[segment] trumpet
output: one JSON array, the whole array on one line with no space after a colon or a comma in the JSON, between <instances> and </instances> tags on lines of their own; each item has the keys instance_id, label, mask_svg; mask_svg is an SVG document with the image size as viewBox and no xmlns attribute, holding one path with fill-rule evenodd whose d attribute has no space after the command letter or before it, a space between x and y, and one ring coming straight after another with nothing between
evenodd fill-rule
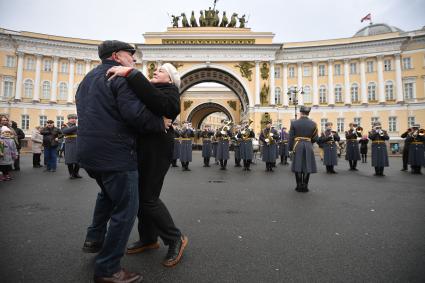
<instances>
[{"instance_id":1,"label":"trumpet","mask_svg":"<svg viewBox=\"0 0 425 283\"><path fill-rule=\"evenodd\" d=\"M245 140L249 138L251 130L249 128L250 126L253 122L253 120L249 119L249 124L245 126L245 128L241 131L242 139L244 139Z\"/></svg>"},{"instance_id":2,"label":"trumpet","mask_svg":"<svg viewBox=\"0 0 425 283\"><path fill-rule=\"evenodd\" d=\"M363 132L363 128L359 126L354 130L359 134L362 135Z\"/></svg>"},{"instance_id":3,"label":"trumpet","mask_svg":"<svg viewBox=\"0 0 425 283\"><path fill-rule=\"evenodd\" d=\"M418 136L424 136L425 134L425 129L420 129L413 131L412 136L412 137L416 138Z\"/></svg>"}]
</instances>

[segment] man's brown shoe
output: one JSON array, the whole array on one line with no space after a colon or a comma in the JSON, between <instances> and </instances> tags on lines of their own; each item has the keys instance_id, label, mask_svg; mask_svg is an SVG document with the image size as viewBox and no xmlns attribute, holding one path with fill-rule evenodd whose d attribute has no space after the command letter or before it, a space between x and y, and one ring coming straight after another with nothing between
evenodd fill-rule
<instances>
[{"instance_id":1,"label":"man's brown shoe","mask_svg":"<svg viewBox=\"0 0 425 283\"><path fill-rule=\"evenodd\" d=\"M121 269L120 271L112 275L112 277L94 277L94 282L97 283L138 283L142 282L143 278L141 274L137 273L129 272L124 269Z\"/></svg>"},{"instance_id":2,"label":"man's brown shoe","mask_svg":"<svg viewBox=\"0 0 425 283\"><path fill-rule=\"evenodd\" d=\"M159 242L150 243L146 244L140 241L138 241L133 243L127 247L127 254L134 254L141 253L147 250L157 249L160 247Z\"/></svg>"},{"instance_id":3,"label":"man's brown shoe","mask_svg":"<svg viewBox=\"0 0 425 283\"><path fill-rule=\"evenodd\" d=\"M185 236L181 236L181 238L169 246L168 252L162 264L167 267L172 267L179 263L180 260L183 254L183 252L188 243L188 238Z\"/></svg>"}]
</instances>

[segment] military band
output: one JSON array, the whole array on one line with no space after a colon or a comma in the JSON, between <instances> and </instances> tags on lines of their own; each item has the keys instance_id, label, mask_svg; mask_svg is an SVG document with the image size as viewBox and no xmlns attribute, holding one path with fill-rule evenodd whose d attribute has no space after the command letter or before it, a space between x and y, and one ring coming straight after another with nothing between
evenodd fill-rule
<instances>
[{"instance_id":1,"label":"military band","mask_svg":"<svg viewBox=\"0 0 425 283\"><path fill-rule=\"evenodd\" d=\"M374 125L373 130L369 132L369 138L372 142L372 166L375 167L375 176L385 176L383 172L384 172L384 167L388 167L389 165L388 155L386 143L385 141L390 139L386 131L382 130L380 122L375 122Z\"/></svg>"},{"instance_id":2,"label":"military band","mask_svg":"<svg viewBox=\"0 0 425 283\"><path fill-rule=\"evenodd\" d=\"M189 162L193 161L192 160L192 139L194 136L194 131L191 127L191 125L189 122L185 122L183 125L180 135L181 145L180 155L180 159L183 169L183 171L190 171L189 167Z\"/></svg>"},{"instance_id":3,"label":"military band","mask_svg":"<svg viewBox=\"0 0 425 283\"><path fill-rule=\"evenodd\" d=\"M240 161L241 163L240 145L241 140L238 137L238 135L241 131L241 126L237 124L235 132L232 137L232 142L234 150L235 167L241 167Z\"/></svg>"},{"instance_id":4,"label":"military band","mask_svg":"<svg viewBox=\"0 0 425 283\"><path fill-rule=\"evenodd\" d=\"M362 162L363 163L367 163L368 144L369 142L368 135L363 135L361 139L359 141L360 147L360 151Z\"/></svg>"},{"instance_id":5,"label":"military band","mask_svg":"<svg viewBox=\"0 0 425 283\"><path fill-rule=\"evenodd\" d=\"M172 167L178 167L177 162L177 161L180 157L181 143L180 137L181 139L181 130L179 129L177 121L173 123L174 133L174 144L173 151L172 162L171 163Z\"/></svg>"},{"instance_id":6,"label":"military band","mask_svg":"<svg viewBox=\"0 0 425 283\"><path fill-rule=\"evenodd\" d=\"M408 164L411 166L412 174L421 174L421 167L425 165L424 148L425 150L425 129L420 129L420 124L414 124L411 131L407 137L405 141L409 143L408 158Z\"/></svg>"},{"instance_id":7,"label":"military band","mask_svg":"<svg viewBox=\"0 0 425 283\"><path fill-rule=\"evenodd\" d=\"M266 171L271 172L273 171L273 167L276 161L277 155L277 142L278 142L280 138L279 134L276 130L271 128L272 121L270 120L266 122L266 126L262 131L259 137L259 138L262 143L262 161L265 162L266 166Z\"/></svg>"},{"instance_id":8,"label":"military band","mask_svg":"<svg viewBox=\"0 0 425 283\"><path fill-rule=\"evenodd\" d=\"M324 154L323 163L326 167L326 172L329 174L334 174L338 173L333 169L338 163L337 149L340 138L337 132L332 129L333 123L327 122L325 125L326 129L322 132L318 142L322 144Z\"/></svg>"},{"instance_id":9,"label":"military band","mask_svg":"<svg viewBox=\"0 0 425 283\"><path fill-rule=\"evenodd\" d=\"M249 128L249 127L252 122L252 120L246 125L245 125L244 129L240 131L241 132L237 134L237 137L240 141L240 157L243 161L243 170L246 171L250 171L250 164L252 163L253 155L253 146L252 141L254 137L255 139L255 134L253 130Z\"/></svg>"},{"instance_id":10,"label":"military band","mask_svg":"<svg viewBox=\"0 0 425 283\"><path fill-rule=\"evenodd\" d=\"M317 171L316 163L313 148L313 143L317 141L318 136L316 123L308 117L311 107L301 106L300 111L300 118L291 122L289 137L289 149L293 156L291 169L295 174L296 181L297 185L295 190L298 192L307 192L309 191L308 187L309 179L311 173L316 173Z\"/></svg>"},{"instance_id":11,"label":"military band","mask_svg":"<svg viewBox=\"0 0 425 283\"><path fill-rule=\"evenodd\" d=\"M200 137L202 140L202 155L204 162L203 168L204 167L210 167L210 159L212 155L212 137L214 136L214 132L210 129L209 125L205 125L204 130L200 133Z\"/></svg>"},{"instance_id":12,"label":"military band","mask_svg":"<svg viewBox=\"0 0 425 283\"><path fill-rule=\"evenodd\" d=\"M410 143L410 139L407 139L407 138L412 132L412 128L408 128L401 136L401 138L405 139L404 141L404 145L402 153L402 161L403 163L401 171L407 171L408 169L409 151Z\"/></svg>"},{"instance_id":13,"label":"military band","mask_svg":"<svg viewBox=\"0 0 425 283\"><path fill-rule=\"evenodd\" d=\"M284 126L281 130L280 135L279 147L280 163L282 165L287 165L289 164L287 160L288 160L289 154L288 144L289 138L289 134L286 130L288 129L285 127Z\"/></svg>"},{"instance_id":14,"label":"military band","mask_svg":"<svg viewBox=\"0 0 425 283\"><path fill-rule=\"evenodd\" d=\"M360 156L359 144L358 140L359 136L361 139L363 129L356 124L354 123L350 123L349 126L349 130L345 132L346 142L346 154L345 159L349 161L350 170L354 171L358 171L357 166L357 161L361 159Z\"/></svg>"},{"instance_id":15,"label":"military band","mask_svg":"<svg viewBox=\"0 0 425 283\"><path fill-rule=\"evenodd\" d=\"M67 117L68 121L61 130L64 135L65 141L65 164L67 165L69 174L69 178L72 179L83 178L79 174L79 164L77 156L77 133L78 127L76 123L77 119L77 114L69 114Z\"/></svg>"},{"instance_id":16,"label":"military band","mask_svg":"<svg viewBox=\"0 0 425 283\"><path fill-rule=\"evenodd\" d=\"M216 157L220 163L220 170L226 170L227 165L227 161L229 158L229 151L230 141L232 134L230 130L230 127L231 121L225 121L224 124L215 135L218 143L217 149L217 153Z\"/></svg>"}]
</instances>

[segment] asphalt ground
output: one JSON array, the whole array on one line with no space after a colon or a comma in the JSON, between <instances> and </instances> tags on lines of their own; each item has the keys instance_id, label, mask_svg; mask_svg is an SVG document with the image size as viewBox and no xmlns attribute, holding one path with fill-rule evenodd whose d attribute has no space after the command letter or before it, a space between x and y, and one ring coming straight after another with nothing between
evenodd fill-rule
<instances>
[{"instance_id":1,"label":"asphalt ground","mask_svg":"<svg viewBox=\"0 0 425 283\"><path fill-rule=\"evenodd\" d=\"M143 273L146 282L425 282L425 175L420 176L400 171L401 158L390 158L390 168L385 168L386 177L373 177L374 171L370 164L359 164L359 172L348 171L348 163L342 158L336 175L328 175L318 159L319 173L312 175L309 194L295 193L295 180L288 166L277 165L275 172L264 172L265 165L259 160L249 173L235 167L231 158L227 171L221 171L217 165L203 169L200 152L195 152L190 172L184 172L180 168L170 168L161 197L171 212L177 225L189 239L189 244L180 264L173 268L165 268L160 264L167 250L162 244L160 249L136 255L125 256L122 261L122 267ZM90 224L98 187L83 171L83 179L69 181L65 165L60 162L57 173L43 173L41 169L32 169L30 155L24 155L20 172L14 172L15 180L0 183L0 282L92 282L94 255L81 252L87 226ZM136 226L129 241L138 240Z\"/></svg>"}]
</instances>

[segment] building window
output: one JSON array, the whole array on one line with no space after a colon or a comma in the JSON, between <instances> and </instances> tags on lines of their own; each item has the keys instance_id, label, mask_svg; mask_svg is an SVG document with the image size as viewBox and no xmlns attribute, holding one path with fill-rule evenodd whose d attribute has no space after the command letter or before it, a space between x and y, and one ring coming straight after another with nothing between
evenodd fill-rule
<instances>
[{"instance_id":1,"label":"building window","mask_svg":"<svg viewBox=\"0 0 425 283\"><path fill-rule=\"evenodd\" d=\"M77 63L76 66L76 73L79 75L83 75L84 73L84 68L82 63Z\"/></svg>"},{"instance_id":2,"label":"building window","mask_svg":"<svg viewBox=\"0 0 425 283\"><path fill-rule=\"evenodd\" d=\"M353 121L355 125L356 124L359 126L361 126L361 117L354 117Z\"/></svg>"},{"instance_id":3,"label":"building window","mask_svg":"<svg viewBox=\"0 0 425 283\"><path fill-rule=\"evenodd\" d=\"M304 98L303 96L304 100L303 99L304 103L310 103L312 102L311 95L311 90L310 86L304 86L303 90L304 92Z\"/></svg>"},{"instance_id":4,"label":"building window","mask_svg":"<svg viewBox=\"0 0 425 283\"><path fill-rule=\"evenodd\" d=\"M368 86L368 100L370 101L374 101L378 100L376 98L376 84L374 83L369 83Z\"/></svg>"},{"instance_id":5,"label":"building window","mask_svg":"<svg viewBox=\"0 0 425 283\"><path fill-rule=\"evenodd\" d=\"M61 68L60 72L63 73L68 73L68 62L62 62L61 64Z\"/></svg>"},{"instance_id":6,"label":"building window","mask_svg":"<svg viewBox=\"0 0 425 283\"><path fill-rule=\"evenodd\" d=\"M350 63L350 74L357 74L357 63Z\"/></svg>"},{"instance_id":7,"label":"building window","mask_svg":"<svg viewBox=\"0 0 425 283\"><path fill-rule=\"evenodd\" d=\"M4 98L9 98L13 97L14 85L13 79L10 77L4 77L3 82L3 94Z\"/></svg>"},{"instance_id":8,"label":"building window","mask_svg":"<svg viewBox=\"0 0 425 283\"><path fill-rule=\"evenodd\" d=\"M325 131L326 127L325 125L328 121L328 119L326 118L322 118L321 121L321 132Z\"/></svg>"},{"instance_id":9,"label":"building window","mask_svg":"<svg viewBox=\"0 0 425 283\"><path fill-rule=\"evenodd\" d=\"M41 123L39 123L41 127L45 127L47 122L47 116L43 115L39 116L39 122Z\"/></svg>"},{"instance_id":10,"label":"building window","mask_svg":"<svg viewBox=\"0 0 425 283\"><path fill-rule=\"evenodd\" d=\"M288 69L290 79L291 78L295 77L295 68L294 67L289 67Z\"/></svg>"},{"instance_id":11,"label":"building window","mask_svg":"<svg viewBox=\"0 0 425 283\"><path fill-rule=\"evenodd\" d=\"M50 98L51 86L49 81L44 81L42 85L42 99L48 99Z\"/></svg>"},{"instance_id":12,"label":"building window","mask_svg":"<svg viewBox=\"0 0 425 283\"><path fill-rule=\"evenodd\" d=\"M386 100L390 100L388 101L394 100L394 90L392 81L387 81L385 84L385 92Z\"/></svg>"},{"instance_id":13,"label":"building window","mask_svg":"<svg viewBox=\"0 0 425 283\"><path fill-rule=\"evenodd\" d=\"M281 103L281 90L278 86L276 89L275 87L275 103L276 105L280 105Z\"/></svg>"},{"instance_id":14,"label":"building window","mask_svg":"<svg viewBox=\"0 0 425 283\"><path fill-rule=\"evenodd\" d=\"M409 128L413 127L413 126L416 122L415 117L413 116L409 116L408 119L408 126Z\"/></svg>"},{"instance_id":15,"label":"building window","mask_svg":"<svg viewBox=\"0 0 425 283\"><path fill-rule=\"evenodd\" d=\"M15 67L15 56L7 55L6 58L6 67Z\"/></svg>"},{"instance_id":16,"label":"building window","mask_svg":"<svg viewBox=\"0 0 425 283\"><path fill-rule=\"evenodd\" d=\"M335 76L340 76L341 74L341 65L339 64L335 64L334 67L334 72Z\"/></svg>"},{"instance_id":17,"label":"building window","mask_svg":"<svg viewBox=\"0 0 425 283\"><path fill-rule=\"evenodd\" d=\"M371 117L371 128L373 128L374 124L374 123L379 121L379 117Z\"/></svg>"},{"instance_id":18,"label":"building window","mask_svg":"<svg viewBox=\"0 0 425 283\"><path fill-rule=\"evenodd\" d=\"M289 101L290 105L291 103L294 104L295 94L293 91L291 91L288 96ZM288 89L288 90L292 90L295 89L295 86L290 86Z\"/></svg>"},{"instance_id":19,"label":"building window","mask_svg":"<svg viewBox=\"0 0 425 283\"><path fill-rule=\"evenodd\" d=\"M62 125L63 123L64 125L64 116L57 116L56 119L56 127L60 129Z\"/></svg>"},{"instance_id":20,"label":"building window","mask_svg":"<svg viewBox=\"0 0 425 283\"><path fill-rule=\"evenodd\" d=\"M68 87L67 83L63 82L60 82L59 87L59 97L58 95L59 100L65 100L67 99Z\"/></svg>"},{"instance_id":21,"label":"building window","mask_svg":"<svg viewBox=\"0 0 425 283\"><path fill-rule=\"evenodd\" d=\"M281 68L277 66L275 67L274 76L276 78L280 78L281 74Z\"/></svg>"},{"instance_id":22,"label":"building window","mask_svg":"<svg viewBox=\"0 0 425 283\"><path fill-rule=\"evenodd\" d=\"M403 69L412 69L412 67L411 58L409 57L404 58L402 59L403 63Z\"/></svg>"},{"instance_id":23,"label":"building window","mask_svg":"<svg viewBox=\"0 0 425 283\"><path fill-rule=\"evenodd\" d=\"M389 132L396 132L397 130L397 117L389 117Z\"/></svg>"},{"instance_id":24,"label":"building window","mask_svg":"<svg viewBox=\"0 0 425 283\"><path fill-rule=\"evenodd\" d=\"M303 68L303 76L306 77L310 76L310 67L306 66Z\"/></svg>"},{"instance_id":25,"label":"building window","mask_svg":"<svg viewBox=\"0 0 425 283\"><path fill-rule=\"evenodd\" d=\"M28 70L34 70L35 68L35 61L33 57L27 57L26 60L25 69Z\"/></svg>"},{"instance_id":26,"label":"building window","mask_svg":"<svg viewBox=\"0 0 425 283\"><path fill-rule=\"evenodd\" d=\"M336 85L334 90L335 94L335 102L338 103L343 102L342 91L342 87L340 85Z\"/></svg>"},{"instance_id":27,"label":"building window","mask_svg":"<svg viewBox=\"0 0 425 283\"><path fill-rule=\"evenodd\" d=\"M50 72L52 69L52 61L49 59L45 59L43 65L43 71L48 72Z\"/></svg>"},{"instance_id":28,"label":"building window","mask_svg":"<svg viewBox=\"0 0 425 283\"><path fill-rule=\"evenodd\" d=\"M384 59L384 71L390 71L392 70L391 61L390 59L386 59L385 61Z\"/></svg>"},{"instance_id":29,"label":"building window","mask_svg":"<svg viewBox=\"0 0 425 283\"><path fill-rule=\"evenodd\" d=\"M319 91L319 103L322 104L327 103L327 94L326 87L324 86L320 86Z\"/></svg>"},{"instance_id":30,"label":"building window","mask_svg":"<svg viewBox=\"0 0 425 283\"><path fill-rule=\"evenodd\" d=\"M406 100L410 99L414 99L414 83L412 82L408 82L404 83L404 97Z\"/></svg>"},{"instance_id":31,"label":"building window","mask_svg":"<svg viewBox=\"0 0 425 283\"><path fill-rule=\"evenodd\" d=\"M374 72L374 62L372 61L367 61L367 72L370 73Z\"/></svg>"},{"instance_id":32,"label":"building window","mask_svg":"<svg viewBox=\"0 0 425 283\"><path fill-rule=\"evenodd\" d=\"M346 119L342 118L337 118L337 132L341 133L344 132L344 120Z\"/></svg>"},{"instance_id":33,"label":"building window","mask_svg":"<svg viewBox=\"0 0 425 283\"><path fill-rule=\"evenodd\" d=\"M351 94L352 102L356 102L355 103L359 102L359 89L357 83L353 83L351 86Z\"/></svg>"},{"instance_id":34,"label":"building window","mask_svg":"<svg viewBox=\"0 0 425 283\"><path fill-rule=\"evenodd\" d=\"M33 83L31 79L26 79L24 82L24 98L32 98L33 94L34 87Z\"/></svg>"},{"instance_id":35,"label":"building window","mask_svg":"<svg viewBox=\"0 0 425 283\"><path fill-rule=\"evenodd\" d=\"M29 115L21 115L21 129L24 130L28 130L29 128Z\"/></svg>"},{"instance_id":36,"label":"building window","mask_svg":"<svg viewBox=\"0 0 425 283\"><path fill-rule=\"evenodd\" d=\"M319 68L319 76L325 76L326 75L325 70L325 65L320 65L318 66Z\"/></svg>"}]
</instances>

